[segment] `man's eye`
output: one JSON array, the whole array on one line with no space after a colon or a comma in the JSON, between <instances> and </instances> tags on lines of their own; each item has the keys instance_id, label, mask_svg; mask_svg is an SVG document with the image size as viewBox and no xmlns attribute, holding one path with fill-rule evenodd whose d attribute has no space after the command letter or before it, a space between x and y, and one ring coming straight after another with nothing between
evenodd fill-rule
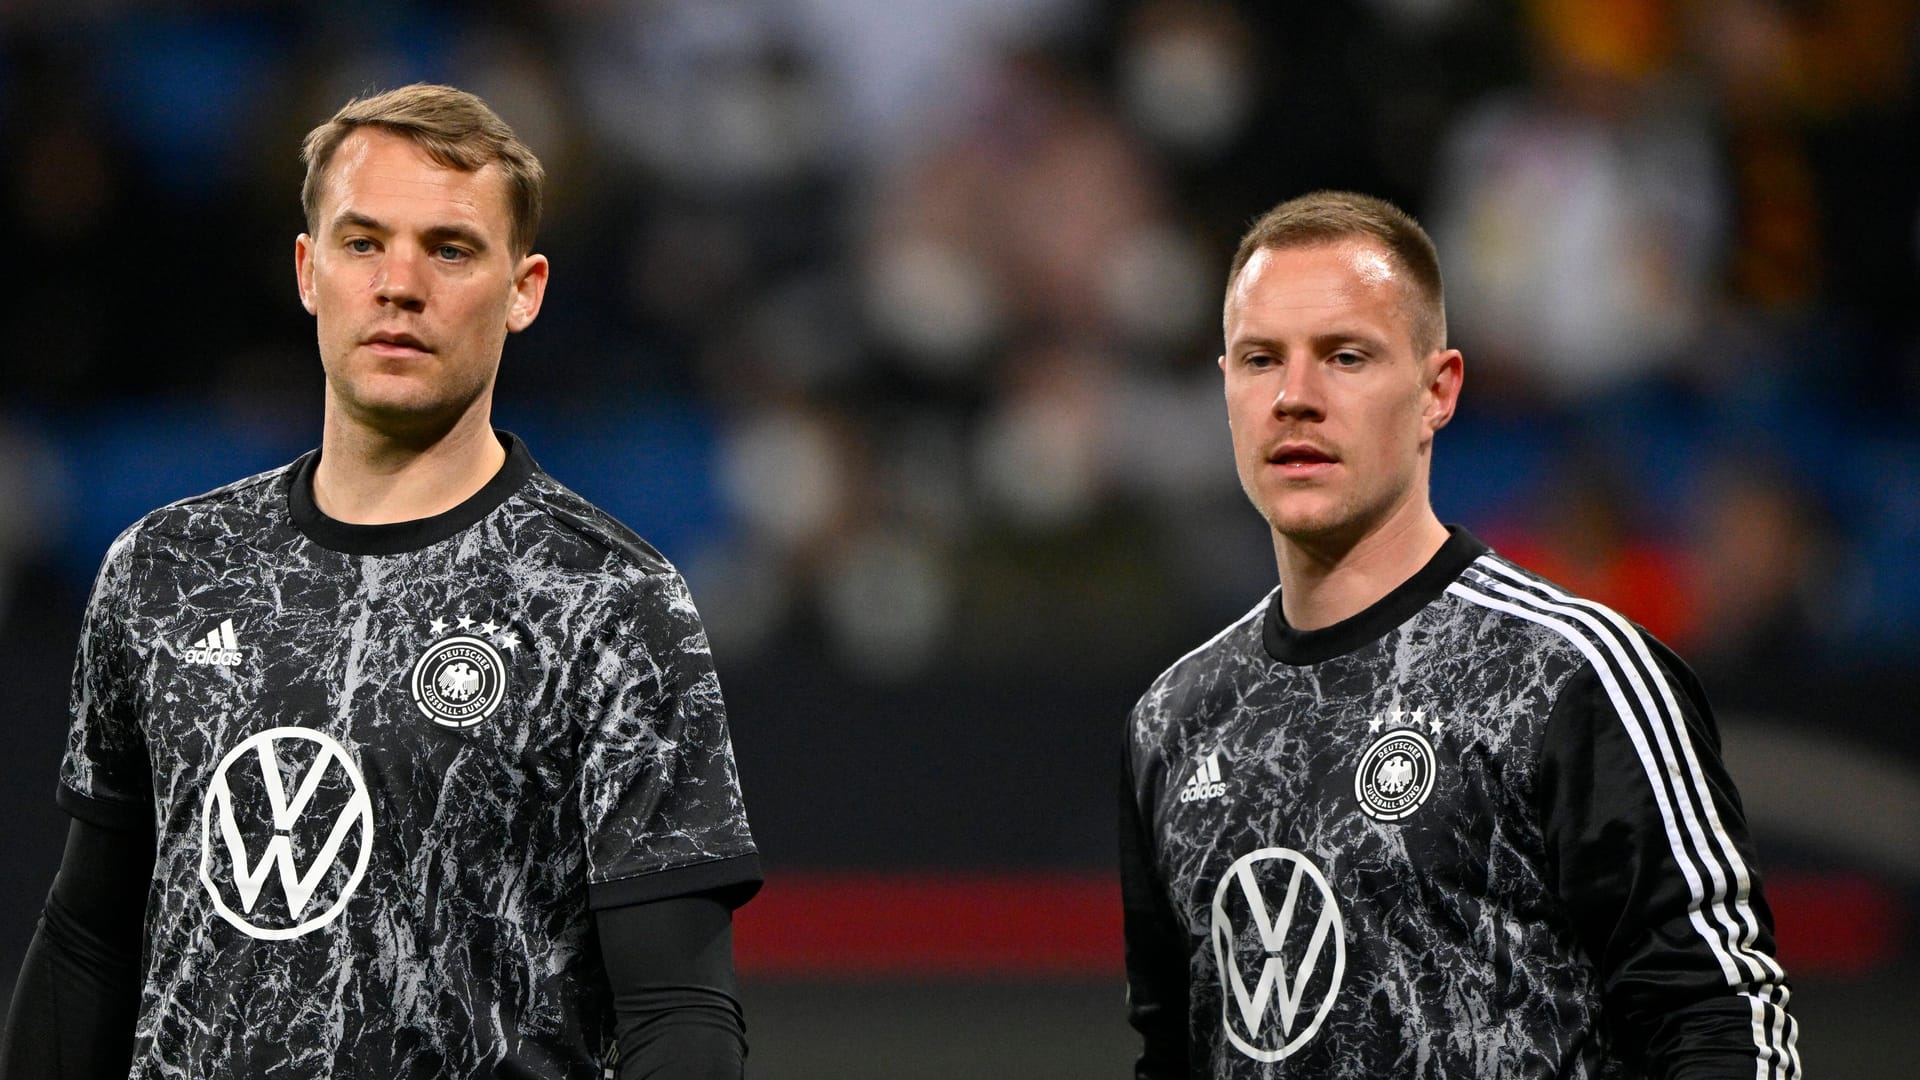
<instances>
[{"instance_id":1,"label":"man's eye","mask_svg":"<svg viewBox=\"0 0 1920 1080\"><path fill-rule=\"evenodd\" d=\"M354 238L347 241L345 246L349 251L359 254L371 253L375 249L372 241L366 238Z\"/></svg>"},{"instance_id":2,"label":"man's eye","mask_svg":"<svg viewBox=\"0 0 1920 1080\"><path fill-rule=\"evenodd\" d=\"M1255 368L1263 368L1270 367L1278 362L1274 356L1263 353L1249 354L1244 362L1247 366Z\"/></svg>"},{"instance_id":3,"label":"man's eye","mask_svg":"<svg viewBox=\"0 0 1920 1080\"><path fill-rule=\"evenodd\" d=\"M1331 362L1338 366L1349 367L1357 366L1365 361L1365 357L1360 354L1350 351L1341 351L1331 356Z\"/></svg>"},{"instance_id":4,"label":"man's eye","mask_svg":"<svg viewBox=\"0 0 1920 1080\"><path fill-rule=\"evenodd\" d=\"M435 249L436 256L447 261L458 261L466 257L466 250L453 245L442 245Z\"/></svg>"}]
</instances>

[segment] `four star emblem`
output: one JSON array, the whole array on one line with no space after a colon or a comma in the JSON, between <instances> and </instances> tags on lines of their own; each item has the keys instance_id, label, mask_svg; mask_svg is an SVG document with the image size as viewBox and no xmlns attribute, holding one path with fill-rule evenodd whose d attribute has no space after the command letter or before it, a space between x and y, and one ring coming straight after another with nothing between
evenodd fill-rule
<instances>
[{"instance_id":1,"label":"four star emblem","mask_svg":"<svg viewBox=\"0 0 1920 1080\"><path fill-rule=\"evenodd\" d=\"M427 624L431 633L437 636L445 634L451 625L457 625L462 631L474 631L493 640L494 644L500 648L510 651L523 643L523 638L508 625L502 625L490 619L484 622L478 622L469 615L461 614L450 624L445 618L436 616Z\"/></svg>"},{"instance_id":2,"label":"four star emblem","mask_svg":"<svg viewBox=\"0 0 1920 1080\"><path fill-rule=\"evenodd\" d=\"M1416 710L1390 709L1375 716L1367 721L1368 730L1370 734L1379 732L1384 725L1391 725L1395 727L1425 727L1435 736L1440 735L1443 729L1443 722L1438 715L1423 709Z\"/></svg>"}]
</instances>

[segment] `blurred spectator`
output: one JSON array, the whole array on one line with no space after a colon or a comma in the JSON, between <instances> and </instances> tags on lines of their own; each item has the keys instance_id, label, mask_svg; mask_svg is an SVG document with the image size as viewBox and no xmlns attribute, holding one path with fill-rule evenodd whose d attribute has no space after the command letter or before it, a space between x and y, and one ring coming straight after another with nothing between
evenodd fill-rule
<instances>
[{"instance_id":1,"label":"blurred spectator","mask_svg":"<svg viewBox=\"0 0 1920 1080\"><path fill-rule=\"evenodd\" d=\"M1243 135L1255 108L1254 41L1250 30L1225 3L1188 0L1157 0L1139 5L1128 13L1118 60L1118 91L1121 103L1136 127L1174 159L1208 159L1224 155Z\"/></svg>"},{"instance_id":2,"label":"blurred spectator","mask_svg":"<svg viewBox=\"0 0 1920 1080\"><path fill-rule=\"evenodd\" d=\"M1834 570L1832 542L1818 511L1806 494L1781 470L1755 467L1745 462L1727 464L1708 472L1703 488L1691 559L1698 570L1697 621L1690 654L1700 667L1763 678L1772 673L1801 669L1826 646L1833 615L1820 609Z\"/></svg>"},{"instance_id":3,"label":"blurred spectator","mask_svg":"<svg viewBox=\"0 0 1920 1080\"><path fill-rule=\"evenodd\" d=\"M1492 527L1487 539L1516 562L1581 595L1619 611L1677 649L1691 651L1703 618L1683 548L1649 533L1627 487L1609 471L1603 457L1571 455L1538 494L1526 522Z\"/></svg>"},{"instance_id":4,"label":"blurred spectator","mask_svg":"<svg viewBox=\"0 0 1920 1080\"><path fill-rule=\"evenodd\" d=\"M1539 394L1562 403L1581 402L1676 367L1708 304L1721 252L1728 197L1718 173L1707 113L1672 68L1676 31L1664 0L1605 3L1600 0L1533 0L1525 6L1541 64L1537 82L1472 108L1450 135L1431 225L1445 253L1452 337L1475 359L1482 388Z\"/></svg>"},{"instance_id":5,"label":"blurred spectator","mask_svg":"<svg viewBox=\"0 0 1920 1080\"><path fill-rule=\"evenodd\" d=\"M1152 161L1124 132L1087 82L1050 55L1026 51L1002 58L953 137L907 167L875 203L870 244L876 326L893 331L902 360L938 375L926 365L985 364L987 348L1022 339L1069 340L1082 347L1120 347L1133 327L1153 333L1155 314L1115 311L1105 285L1122 259L1147 251L1160 236L1163 202ZM1129 296L1149 305L1193 299L1189 293L1142 295L1134 289ZM923 311L945 332L936 337L917 332ZM950 291L971 299L964 306L940 302ZM1180 274L1180 255L1163 256Z\"/></svg>"},{"instance_id":6,"label":"blurred spectator","mask_svg":"<svg viewBox=\"0 0 1920 1080\"><path fill-rule=\"evenodd\" d=\"M1797 385L1834 389L1868 411L1913 419L1912 394L1886 394L1884 365L1856 363L1856 357L1878 353L1898 356L1896 371L1909 389L1920 389L1920 304L1920 141L1914 138L1920 107L1912 86L1918 6L1911 0L1800 4L1774 0L1715 0L1689 6L1692 46L1715 102L1722 151L1735 197L1725 321L1733 331L1776 337L1800 334L1805 342L1790 363ZM1745 357L1724 358L1717 393L1733 395L1752 369Z\"/></svg>"},{"instance_id":7,"label":"blurred spectator","mask_svg":"<svg viewBox=\"0 0 1920 1080\"><path fill-rule=\"evenodd\" d=\"M1737 207L1732 226L1729 284L1734 298L1764 311L1799 311L1816 298L1820 283L1819 212L1814 178L1801 131L1807 114L1795 44L1794 16L1785 5L1769 0L1713 0L1693 8L1692 27L1702 65L1719 106L1726 154Z\"/></svg>"},{"instance_id":8,"label":"blurred spectator","mask_svg":"<svg viewBox=\"0 0 1920 1080\"><path fill-rule=\"evenodd\" d=\"M1084 20L1085 0L797 0L775 0L794 13L800 37L846 110L839 132L846 146L872 168L883 168L886 162L924 152L946 132L944 121L956 101L996 56L1072 36Z\"/></svg>"}]
</instances>

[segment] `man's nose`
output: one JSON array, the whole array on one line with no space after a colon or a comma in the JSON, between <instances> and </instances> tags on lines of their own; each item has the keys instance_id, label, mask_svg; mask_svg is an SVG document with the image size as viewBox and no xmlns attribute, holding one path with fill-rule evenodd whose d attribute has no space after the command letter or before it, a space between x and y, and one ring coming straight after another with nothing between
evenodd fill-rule
<instances>
[{"instance_id":1,"label":"man's nose","mask_svg":"<svg viewBox=\"0 0 1920 1080\"><path fill-rule=\"evenodd\" d=\"M382 260L373 285L378 301L383 305L391 305L410 311L419 310L424 304L425 294L421 256L400 251L389 251Z\"/></svg>"},{"instance_id":2,"label":"man's nose","mask_svg":"<svg viewBox=\"0 0 1920 1080\"><path fill-rule=\"evenodd\" d=\"M1285 364L1278 391L1271 406L1276 416L1294 418L1323 415L1322 375L1317 364L1310 360L1297 360Z\"/></svg>"}]
</instances>

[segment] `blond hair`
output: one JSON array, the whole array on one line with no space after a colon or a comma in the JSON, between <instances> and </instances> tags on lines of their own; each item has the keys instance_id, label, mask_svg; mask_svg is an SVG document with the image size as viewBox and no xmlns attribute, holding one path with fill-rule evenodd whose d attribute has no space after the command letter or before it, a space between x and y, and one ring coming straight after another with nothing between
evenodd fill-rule
<instances>
[{"instance_id":1,"label":"blond hair","mask_svg":"<svg viewBox=\"0 0 1920 1080\"><path fill-rule=\"evenodd\" d=\"M1356 239L1377 243L1404 278L1413 285L1402 294L1412 320L1414 344L1422 353L1446 346L1446 324L1443 287L1436 248L1425 230L1409 215L1386 200L1353 192L1322 190L1287 200L1262 215L1242 238L1231 264L1226 287L1229 297L1240 273L1258 250L1315 246Z\"/></svg>"},{"instance_id":2,"label":"blond hair","mask_svg":"<svg viewBox=\"0 0 1920 1080\"><path fill-rule=\"evenodd\" d=\"M515 257L531 253L540 222L545 174L539 160L504 121L476 95L446 85L414 84L350 102L305 137L300 153L307 170L302 189L302 200L309 232L317 232L317 219L327 169L338 148L352 132L362 127L377 127L412 140L439 166L471 172L496 163L505 177L510 219L509 245Z\"/></svg>"}]
</instances>

